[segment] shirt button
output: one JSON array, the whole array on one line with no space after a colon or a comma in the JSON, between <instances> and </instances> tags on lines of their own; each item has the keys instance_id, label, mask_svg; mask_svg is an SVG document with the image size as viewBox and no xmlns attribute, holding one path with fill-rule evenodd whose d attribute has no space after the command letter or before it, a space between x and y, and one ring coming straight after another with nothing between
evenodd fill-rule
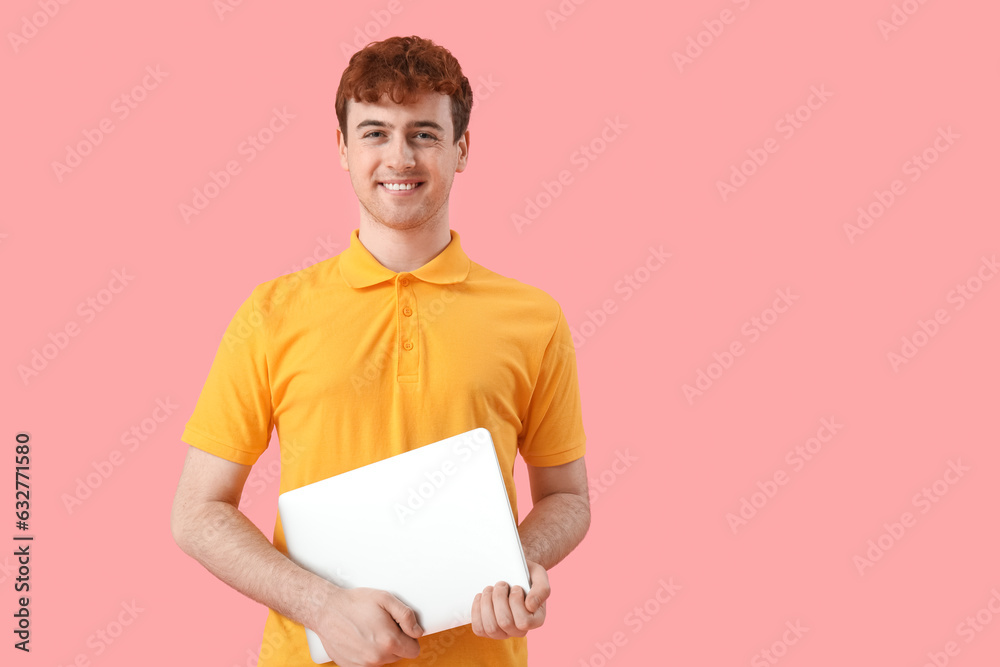
<instances>
[{"instance_id":1,"label":"shirt button","mask_svg":"<svg viewBox=\"0 0 1000 667\"><path fill-rule=\"evenodd\" d=\"M402 278L400 281L400 285L404 286L404 287L408 285L409 284L409 280L406 278Z\"/></svg>"},{"instance_id":2,"label":"shirt button","mask_svg":"<svg viewBox=\"0 0 1000 667\"><path fill-rule=\"evenodd\" d=\"M407 306L408 307L404 307L402 311L404 316L408 316L412 315L412 310L411 308Z\"/></svg>"},{"instance_id":3,"label":"shirt button","mask_svg":"<svg viewBox=\"0 0 1000 667\"><path fill-rule=\"evenodd\" d=\"M403 348L406 350L411 350L413 346L412 342L408 341L407 341L403 343Z\"/></svg>"}]
</instances>

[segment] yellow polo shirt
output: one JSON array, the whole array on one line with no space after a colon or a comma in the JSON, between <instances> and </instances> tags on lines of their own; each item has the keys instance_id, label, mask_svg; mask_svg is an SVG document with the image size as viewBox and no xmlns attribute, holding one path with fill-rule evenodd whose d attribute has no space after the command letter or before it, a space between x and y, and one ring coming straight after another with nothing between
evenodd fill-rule
<instances>
[{"instance_id":1,"label":"yellow polo shirt","mask_svg":"<svg viewBox=\"0 0 1000 667\"><path fill-rule=\"evenodd\" d=\"M347 250L314 266L259 284L238 309L221 342L201 393L181 440L225 459L251 466L265 450L275 427L280 445L280 493L476 428L487 427L494 440L510 503L518 519L513 469L516 452L531 466L555 466L581 458L586 450L574 349L567 321L558 303L544 291L488 270L468 258L454 229L446 249L418 269L397 273L381 265L361 243L355 228ZM476 637L468 625L420 638L421 657L392 664L456 667L527 665L526 638L499 640ZM303 626L271 610L265 624L259 667L312 667ZM278 550L287 554L279 514L272 541Z\"/></svg>"}]
</instances>

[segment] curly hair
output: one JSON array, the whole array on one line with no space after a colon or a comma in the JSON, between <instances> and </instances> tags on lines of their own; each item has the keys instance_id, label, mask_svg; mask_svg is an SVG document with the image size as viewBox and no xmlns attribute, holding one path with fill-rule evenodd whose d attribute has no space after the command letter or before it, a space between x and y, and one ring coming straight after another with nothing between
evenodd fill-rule
<instances>
[{"instance_id":1,"label":"curly hair","mask_svg":"<svg viewBox=\"0 0 1000 667\"><path fill-rule=\"evenodd\" d=\"M451 112L456 144L467 128L473 103L473 93L468 80L463 74L459 63L449 51L429 40L417 36L401 37L397 36L369 44L352 56L342 76L336 96L335 109L345 144L347 140L347 104L349 100L376 104L385 94L396 104L410 103L418 93L433 92L449 95L451 99Z\"/></svg>"}]
</instances>

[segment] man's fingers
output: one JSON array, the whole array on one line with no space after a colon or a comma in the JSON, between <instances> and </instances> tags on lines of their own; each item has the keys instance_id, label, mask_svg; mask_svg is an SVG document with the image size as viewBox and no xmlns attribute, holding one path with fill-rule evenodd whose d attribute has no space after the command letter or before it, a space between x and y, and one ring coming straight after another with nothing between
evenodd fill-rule
<instances>
[{"instance_id":1,"label":"man's fingers","mask_svg":"<svg viewBox=\"0 0 1000 667\"><path fill-rule=\"evenodd\" d=\"M493 607L493 603L494 587L490 586L483 591L480 603L481 620L484 634L488 637L494 638L498 634L499 628Z\"/></svg>"},{"instance_id":2,"label":"man's fingers","mask_svg":"<svg viewBox=\"0 0 1000 667\"><path fill-rule=\"evenodd\" d=\"M387 594L380 605L391 615L393 619L406 634L411 638L415 639L419 637L423 634L423 630L419 625L414 611L393 595Z\"/></svg>"},{"instance_id":3,"label":"man's fingers","mask_svg":"<svg viewBox=\"0 0 1000 667\"><path fill-rule=\"evenodd\" d=\"M525 606L530 614L535 614L551 593L549 585L547 574L544 569L540 565L534 564L535 566L531 572L531 586L526 598Z\"/></svg>"},{"instance_id":4,"label":"man's fingers","mask_svg":"<svg viewBox=\"0 0 1000 667\"><path fill-rule=\"evenodd\" d=\"M417 640L397 630L394 637L395 641L395 645L389 649L394 655L403 658L416 659L420 653L420 646Z\"/></svg>"},{"instance_id":5,"label":"man's fingers","mask_svg":"<svg viewBox=\"0 0 1000 667\"><path fill-rule=\"evenodd\" d=\"M493 609L499 630L504 636L499 638L503 638L513 636L522 636L521 630L516 626L515 619L509 598L510 592L510 586L505 582L499 582L494 586L493 603Z\"/></svg>"},{"instance_id":6,"label":"man's fingers","mask_svg":"<svg viewBox=\"0 0 1000 667\"><path fill-rule=\"evenodd\" d=\"M473 631L476 636L484 636L481 618L480 608L482 595L481 593L475 596L472 607L471 614Z\"/></svg>"},{"instance_id":7,"label":"man's fingers","mask_svg":"<svg viewBox=\"0 0 1000 667\"><path fill-rule=\"evenodd\" d=\"M382 608L390 615L392 624L391 635L385 646L380 647L401 658L418 658L420 651L420 647L416 638L422 635L423 630L418 624L415 612L392 594L386 593L380 601Z\"/></svg>"},{"instance_id":8,"label":"man's fingers","mask_svg":"<svg viewBox=\"0 0 1000 667\"><path fill-rule=\"evenodd\" d=\"M514 586L511 591L510 596L510 607L513 617L515 625L518 630L525 631L532 629L531 620L531 614L527 611L525 603L525 594L524 589L520 586Z\"/></svg>"},{"instance_id":9,"label":"man's fingers","mask_svg":"<svg viewBox=\"0 0 1000 667\"><path fill-rule=\"evenodd\" d=\"M528 566L532 574L530 590L526 593L520 585L512 587L504 581L488 587L475 597L471 611L473 631L476 635L497 639L505 639L511 637L524 637L529 630L542 626L545 616L544 603L550 592L547 575L544 569L539 565L532 563Z\"/></svg>"}]
</instances>

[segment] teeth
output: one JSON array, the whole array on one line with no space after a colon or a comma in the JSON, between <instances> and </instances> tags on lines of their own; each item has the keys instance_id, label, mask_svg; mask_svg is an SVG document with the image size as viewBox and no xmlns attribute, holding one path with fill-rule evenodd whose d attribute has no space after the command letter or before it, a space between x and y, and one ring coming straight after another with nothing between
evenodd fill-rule
<instances>
[{"instance_id":1,"label":"teeth","mask_svg":"<svg viewBox=\"0 0 1000 667\"><path fill-rule=\"evenodd\" d=\"M381 185L386 188L390 190L411 190L415 188L418 184L398 184L382 183Z\"/></svg>"}]
</instances>

